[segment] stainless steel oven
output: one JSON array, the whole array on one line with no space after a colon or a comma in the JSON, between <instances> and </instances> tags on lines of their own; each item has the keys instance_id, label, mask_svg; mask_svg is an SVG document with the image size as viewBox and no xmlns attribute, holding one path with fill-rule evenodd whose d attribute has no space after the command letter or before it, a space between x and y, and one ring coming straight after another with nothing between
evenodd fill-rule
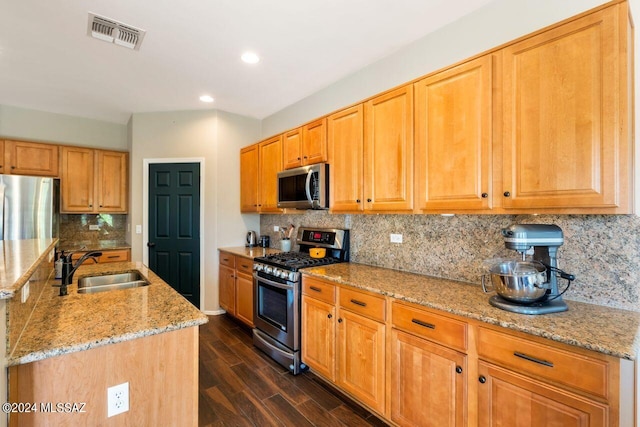
<instances>
[{"instance_id":1,"label":"stainless steel oven","mask_svg":"<svg viewBox=\"0 0 640 427\"><path fill-rule=\"evenodd\" d=\"M253 342L255 346L261 349L279 363L287 368L295 375L306 369L300 358L301 332L301 268L348 261L349 255L348 230L328 229L315 229L300 227L296 241L300 248L300 252L285 252L254 259L254 277L255 281ZM327 247L327 256L323 258L311 258L308 252L311 247Z\"/></svg>"}]
</instances>

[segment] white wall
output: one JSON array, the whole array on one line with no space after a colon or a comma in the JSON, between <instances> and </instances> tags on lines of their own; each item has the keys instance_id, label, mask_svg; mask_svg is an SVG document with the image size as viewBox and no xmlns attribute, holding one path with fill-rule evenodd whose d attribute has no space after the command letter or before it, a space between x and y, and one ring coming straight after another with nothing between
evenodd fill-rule
<instances>
[{"instance_id":1,"label":"white wall","mask_svg":"<svg viewBox=\"0 0 640 427\"><path fill-rule=\"evenodd\" d=\"M218 311L218 248L225 246L242 246L247 229L259 230L259 215L241 215L239 211L240 202L239 149L259 139L261 123L257 120L214 110L202 111L190 111L134 114L129 124L131 136L130 147L131 186L129 218L131 225L132 260L141 262L146 245L141 234L135 234L135 225L147 226L143 222L143 159L180 158L204 158L204 173L201 179L204 189L204 226L200 233L204 244L204 281L201 285L205 299L201 309L207 312Z\"/></svg>"},{"instance_id":2,"label":"white wall","mask_svg":"<svg viewBox=\"0 0 640 427\"><path fill-rule=\"evenodd\" d=\"M358 102L364 99L503 44L522 36L592 8L606 2L601 0L497 0L484 7L399 50L394 54L386 57L336 82L324 89L264 119L262 125L264 138L298 126L311 120Z\"/></svg>"},{"instance_id":3,"label":"white wall","mask_svg":"<svg viewBox=\"0 0 640 427\"><path fill-rule=\"evenodd\" d=\"M83 146L120 150L127 150L127 129L125 125L97 120L3 105L0 105L0 137Z\"/></svg>"}]
</instances>

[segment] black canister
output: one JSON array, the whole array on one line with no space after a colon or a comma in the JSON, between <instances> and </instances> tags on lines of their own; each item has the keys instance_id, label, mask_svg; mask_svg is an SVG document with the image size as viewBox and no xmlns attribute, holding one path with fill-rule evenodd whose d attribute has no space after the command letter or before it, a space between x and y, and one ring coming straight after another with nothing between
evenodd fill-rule
<instances>
[{"instance_id":1,"label":"black canister","mask_svg":"<svg viewBox=\"0 0 640 427\"><path fill-rule=\"evenodd\" d=\"M267 248L270 246L270 236L266 235L261 235L259 239L259 243L260 247Z\"/></svg>"}]
</instances>

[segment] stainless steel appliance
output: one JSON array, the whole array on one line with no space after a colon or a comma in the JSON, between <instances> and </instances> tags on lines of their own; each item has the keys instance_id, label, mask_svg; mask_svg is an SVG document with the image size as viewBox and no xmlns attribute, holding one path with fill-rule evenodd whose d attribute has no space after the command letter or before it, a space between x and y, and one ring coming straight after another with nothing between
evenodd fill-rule
<instances>
[{"instance_id":1,"label":"stainless steel appliance","mask_svg":"<svg viewBox=\"0 0 640 427\"><path fill-rule=\"evenodd\" d=\"M329 165L325 163L316 164L282 171L278 173L278 200L277 207L282 208L311 209L329 209Z\"/></svg>"},{"instance_id":2,"label":"stainless steel appliance","mask_svg":"<svg viewBox=\"0 0 640 427\"><path fill-rule=\"evenodd\" d=\"M259 348L296 375L306 368L300 361L301 329L301 306L301 269L311 267L349 261L349 230L337 229L327 229L300 227L295 241L300 247L300 252L286 252L255 258L253 267L255 280L253 341L255 346ZM309 253L310 249L318 247L326 248L326 256L322 258L312 258Z\"/></svg>"},{"instance_id":3,"label":"stainless steel appliance","mask_svg":"<svg viewBox=\"0 0 640 427\"><path fill-rule=\"evenodd\" d=\"M0 240L14 240L58 237L59 207L59 180L51 178L11 175L1 174L0 179Z\"/></svg>"},{"instance_id":4,"label":"stainless steel appliance","mask_svg":"<svg viewBox=\"0 0 640 427\"><path fill-rule=\"evenodd\" d=\"M245 246L248 247L254 247L258 245L258 240L257 235L255 231L248 231L246 237L246 242Z\"/></svg>"},{"instance_id":5,"label":"stainless steel appliance","mask_svg":"<svg viewBox=\"0 0 640 427\"><path fill-rule=\"evenodd\" d=\"M517 251L521 255L521 259L511 260L503 260L495 264L490 268L491 278L491 288L486 283L483 275L482 285L485 292L495 290L498 294L491 297L489 301L491 305L509 311L525 314L545 314L565 311L569 308L562 299L562 295L569 287L575 276L567 273L558 268L557 257L557 251L564 241L562 230L557 225L535 224L516 224L502 230L506 248ZM558 277L568 280L564 290L560 293L558 283ZM532 259L528 259L528 255L532 255Z\"/></svg>"}]
</instances>

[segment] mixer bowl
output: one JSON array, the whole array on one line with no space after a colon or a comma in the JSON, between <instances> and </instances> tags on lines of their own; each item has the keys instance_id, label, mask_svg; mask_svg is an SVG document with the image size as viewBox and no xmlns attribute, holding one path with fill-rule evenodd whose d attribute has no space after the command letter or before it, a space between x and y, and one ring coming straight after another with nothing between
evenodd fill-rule
<instances>
[{"instance_id":1,"label":"mixer bowl","mask_svg":"<svg viewBox=\"0 0 640 427\"><path fill-rule=\"evenodd\" d=\"M547 290L549 286L547 282L547 270L545 265L537 261L504 261L493 265L490 269L491 283L494 290L503 298L509 301L517 303L526 304L533 303L544 299L547 295ZM485 292L490 292L485 283L483 277L483 288Z\"/></svg>"}]
</instances>

